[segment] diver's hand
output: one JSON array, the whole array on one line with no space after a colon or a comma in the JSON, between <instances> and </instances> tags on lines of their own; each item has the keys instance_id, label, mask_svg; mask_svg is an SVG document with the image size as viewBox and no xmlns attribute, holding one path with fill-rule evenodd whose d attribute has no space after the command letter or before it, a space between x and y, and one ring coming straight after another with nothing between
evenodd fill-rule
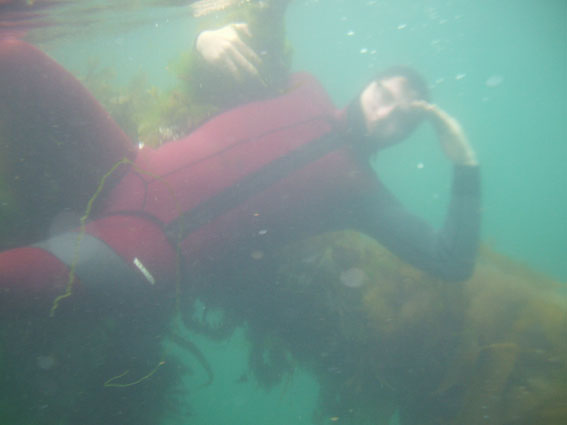
<instances>
[{"instance_id":1,"label":"diver's hand","mask_svg":"<svg viewBox=\"0 0 567 425\"><path fill-rule=\"evenodd\" d=\"M454 164L459 165L474 166L478 165L476 155L465 134L459 122L443 110L436 105L423 101L412 102L412 107L423 112L436 129L440 143L446 155Z\"/></svg>"},{"instance_id":2,"label":"diver's hand","mask_svg":"<svg viewBox=\"0 0 567 425\"><path fill-rule=\"evenodd\" d=\"M252 77L260 78L258 68L262 61L255 51L242 40L242 34L252 37L247 23L233 23L216 30L209 30L201 32L197 38L196 43L196 48L206 62L220 69L225 70L237 80Z\"/></svg>"}]
</instances>

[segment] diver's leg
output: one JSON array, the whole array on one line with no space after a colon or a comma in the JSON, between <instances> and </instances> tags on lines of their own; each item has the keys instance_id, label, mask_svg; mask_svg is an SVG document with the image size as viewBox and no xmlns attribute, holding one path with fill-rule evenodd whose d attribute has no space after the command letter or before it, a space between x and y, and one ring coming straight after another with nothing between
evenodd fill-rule
<instances>
[{"instance_id":1,"label":"diver's leg","mask_svg":"<svg viewBox=\"0 0 567 425\"><path fill-rule=\"evenodd\" d=\"M11 245L0 242L0 249L23 244L45 237L52 219L63 210L70 209L82 213L98 185L101 177L118 161L124 157L133 158L136 151L134 145L109 115L77 79L42 51L22 41L12 38L0 39L0 184L7 193L0 192L0 217L6 223L11 221L12 235L1 239L12 240ZM115 181L119 177L119 172L112 176ZM0 237L3 231L0 227Z\"/></svg>"},{"instance_id":2,"label":"diver's leg","mask_svg":"<svg viewBox=\"0 0 567 425\"><path fill-rule=\"evenodd\" d=\"M0 252L0 319L7 317L25 317L31 315L41 315L48 316L56 298L66 292L71 280L73 297L62 301L61 305L72 306L80 300L87 299L90 306L109 305L112 300L128 304L128 300L132 298L140 302L144 299L159 301L174 295L173 287L178 282L176 250L167 238L159 224L136 215L113 215L88 223L85 228L60 234L34 245Z\"/></svg>"},{"instance_id":3,"label":"diver's leg","mask_svg":"<svg viewBox=\"0 0 567 425\"><path fill-rule=\"evenodd\" d=\"M6 251L0 253L0 274L2 281L0 288L1 292L0 299L0 317L4 319L9 317L14 318L37 314L48 318L50 309L55 297L63 293L68 279L68 267L48 252L40 248L30 246Z\"/></svg>"}]
</instances>

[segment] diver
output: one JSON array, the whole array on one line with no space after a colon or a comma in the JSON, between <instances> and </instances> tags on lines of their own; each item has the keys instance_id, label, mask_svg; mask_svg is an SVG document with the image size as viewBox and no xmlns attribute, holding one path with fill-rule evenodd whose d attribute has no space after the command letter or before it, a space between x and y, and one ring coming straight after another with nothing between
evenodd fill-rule
<instances>
[{"instance_id":1,"label":"diver","mask_svg":"<svg viewBox=\"0 0 567 425\"><path fill-rule=\"evenodd\" d=\"M52 131L72 131L53 145L45 171L28 181L27 189L33 192L44 175L53 175L53 182L67 185L65 202L90 200L83 227L55 233L44 241L0 252L0 276L2 313L27 310L48 314L55 297L65 291L66 282L72 284L72 295L118 291L170 292L175 283L190 284L184 277L194 264L209 264L215 268L225 260L241 261L242 270L292 240L332 230L355 229L376 239L405 261L447 281L461 281L471 276L474 266L480 228L480 176L477 158L458 121L430 102L426 83L415 71L405 67L394 67L376 76L344 110L337 110L321 85L309 74L294 74L289 84L290 90L272 98L247 103L216 115L185 137L155 149L143 147L134 151L121 131L76 79L41 51L21 41L5 38L0 44L0 92L4 108L17 124L3 122L3 143L9 145L13 131L27 130L23 137L36 137L26 143L46 147ZM442 149L454 166L451 199L444 225L438 231L405 209L379 180L369 163L369 155L405 140L425 120L435 125ZM36 116L30 129L18 123L20 112L33 103ZM86 171L77 175L68 172L78 165ZM26 177L12 164L21 180ZM30 92L30 86L44 89Z\"/></svg>"}]
</instances>

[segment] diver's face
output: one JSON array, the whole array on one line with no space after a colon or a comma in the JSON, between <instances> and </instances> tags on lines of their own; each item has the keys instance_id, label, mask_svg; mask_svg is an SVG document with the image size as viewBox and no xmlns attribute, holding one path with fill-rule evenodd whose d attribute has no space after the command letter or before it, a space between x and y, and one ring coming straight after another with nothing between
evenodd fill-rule
<instances>
[{"instance_id":1,"label":"diver's face","mask_svg":"<svg viewBox=\"0 0 567 425\"><path fill-rule=\"evenodd\" d=\"M409 135L415 127L417 121L416 113L412 106L412 102L417 99L416 94L408 88L406 79L402 77L392 77L386 79L374 81L365 88L360 97L360 103L368 136L376 140L379 145L387 145L400 141Z\"/></svg>"}]
</instances>

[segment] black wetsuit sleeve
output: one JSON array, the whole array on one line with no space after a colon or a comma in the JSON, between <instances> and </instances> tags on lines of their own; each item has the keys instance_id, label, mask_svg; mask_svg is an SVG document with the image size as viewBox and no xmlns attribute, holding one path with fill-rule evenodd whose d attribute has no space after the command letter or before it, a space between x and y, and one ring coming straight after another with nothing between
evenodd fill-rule
<instances>
[{"instance_id":1,"label":"black wetsuit sleeve","mask_svg":"<svg viewBox=\"0 0 567 425\"><path fill-rule=\"evenodd\" d=\"M361 201L357 209L357 229L373 237L406 262L447 281L461 281L469 278L474 269L480 230L480 211L481 205L480 173L478 167L462 166L454 166L451 199L444 225L438 231L418 217L406 210L400 202L383 186L373 194Z\"/></svg>"}]
</instances>

